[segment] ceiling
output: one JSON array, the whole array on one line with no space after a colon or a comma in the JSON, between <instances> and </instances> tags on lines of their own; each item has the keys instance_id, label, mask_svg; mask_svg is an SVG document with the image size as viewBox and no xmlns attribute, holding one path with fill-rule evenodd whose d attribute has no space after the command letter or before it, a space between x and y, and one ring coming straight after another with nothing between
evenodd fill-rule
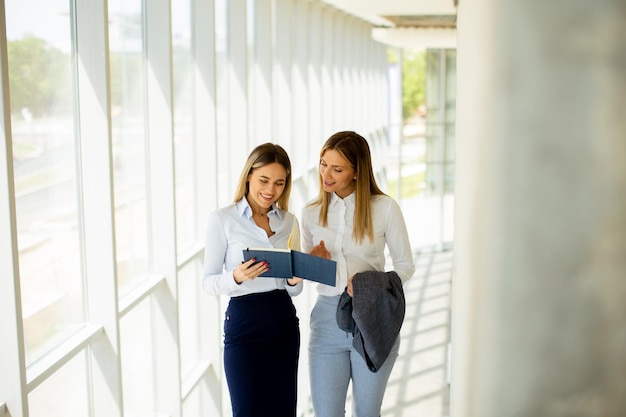
<instances>
[{"instance_id":1,"label":"ceiling","mask_svg":"<svg viewBox=\"0 0 626 417\"><path fill-rule=\"evenodd\" d=\"M327 4L371 23L375 26L372 30L372 37L376 40L391 46L413 49L438 48L456 48L456 5L458 0L322 0Z\"/></svg>"}]
</instances>

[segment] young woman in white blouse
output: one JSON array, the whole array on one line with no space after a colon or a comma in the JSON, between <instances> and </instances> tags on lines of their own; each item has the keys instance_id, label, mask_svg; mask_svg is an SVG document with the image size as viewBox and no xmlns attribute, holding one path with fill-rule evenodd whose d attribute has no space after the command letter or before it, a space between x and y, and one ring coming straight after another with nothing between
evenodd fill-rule
<instances>
[{"instance_id":1,"label":"young woman in white blouse","mask_svg":"<svg viewBox=\"0 0 626 417\"><path fill-rule=\"evenodd\" d=\"M287 279L259 277L263 272L271 271L271 265L252 259L243 263L243 250L250 247L287 248L290 241L292 249L299 249L299 229L295 216L287 211L291 187L291 167L288 155L280 145L265 143L255 148L250 154L240 176L233 203L215 211L209 216L206 239L203 280L203 289L210 294L231 296L224 321L224 365L231 401L233 416L255 416L294 417L296 413L297 373L300 341L299 322L291 298L302 291L302 280L298 278Z\"/></svg>"},{"instance_id":2,"label":"young woman in white blouse","mask_svg":"<svg viewBox=\"0 0 626 417\"><path fill-rule=\"evenodd\" d=\"M352 345L353 335L338 328L336 316L339 297L345 289L352 296L352 279L356 273L368 271L385 271L385 247L389 248L393 269L404 283L411 277L415 269L408 235L402 213L398 204L378 188L374 177L368 143L363 137L352 131L334 133L325 143L320 151L319 175L320 185L319 196L305 206L301 217L302 227L302 250L335 260L337 264L336 286L317 285L318 297L311 314L310 325L309 361L312 402L316 417L344 417L348 384L353 381L353 417L379 417L387 381L398 354L399 336L381 368L376 372L371 371Z\"/></svg>"}]
</instances>

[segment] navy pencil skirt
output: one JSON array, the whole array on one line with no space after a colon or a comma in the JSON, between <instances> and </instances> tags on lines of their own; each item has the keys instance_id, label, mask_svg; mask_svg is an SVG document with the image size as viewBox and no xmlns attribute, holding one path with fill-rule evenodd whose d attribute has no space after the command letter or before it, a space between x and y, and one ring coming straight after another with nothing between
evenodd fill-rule
<instances>
[{"instance_id":1,"label":"navy pencil skirt","mask_svg":"<svg viewBox=\"0 0 626 417\"><path fill-rule=\"evenodd\" d=\"M299 321L291 298L285 290L277 290L269 292L253 294L231 298L226 313L224 323L224 367L231 400L233 417L294 417L296 413L297 387L297 374L300 342Z\"/></svg>"}]
</instances>

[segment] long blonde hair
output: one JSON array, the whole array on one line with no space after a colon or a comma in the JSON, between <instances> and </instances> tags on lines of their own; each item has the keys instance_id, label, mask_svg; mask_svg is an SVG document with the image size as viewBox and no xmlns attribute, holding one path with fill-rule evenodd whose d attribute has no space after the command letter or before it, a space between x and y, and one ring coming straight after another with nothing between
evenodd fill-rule
<instances>
[{"instance_id":1,"label":"long blonde hair","mask_svg":"<svg viewBox=\"0 0 626 417\"><path fill-rule=\"evenodd\" d=\"M361 243L366 235L372 242L374 238L373 222L371 210L371 196L386 195L377 185L373 172L370 149L366 139L352 131L340 131L329 137L324 144L320 152L320 160L327 150L335 150L350 164L355 171L355 210L353 222L353 237L357 243ZM318 174L319 184L319 195L312 205L320 205L319 222L325 228L328 224L328 209L332 194L323 190L322 176Z\"/></svg>"},{"instance_id":2,"label":"long blonde hair","mask_svg":"<svg viewBox=\"0 0 626 417\"><path fill-rule=\"evenodd\" d=\"M284 190L276 203L277 207L288 211L288 207L292 182L291 181L291 166L289 157L286 151L279 145L271 143L263 143L252 150L244 166L239 179L234 197L234 202L238 201L248 194L249 190L248 176L256 169L272 163L278 163L284 167L287 173Z\"/></svg>"}]
</instances>

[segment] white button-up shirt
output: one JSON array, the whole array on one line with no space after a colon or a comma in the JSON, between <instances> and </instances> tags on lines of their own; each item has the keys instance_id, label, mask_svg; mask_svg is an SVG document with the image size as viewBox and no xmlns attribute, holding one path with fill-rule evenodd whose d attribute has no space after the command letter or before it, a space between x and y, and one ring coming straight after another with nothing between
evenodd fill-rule
<instances>
[{"instance_id":1,"label":"white button-up shirt","mask_svg":"<svg viewBox=\"0 0 626 417\"><path fill-rule=\"evenodd\" d=\"M266 292L278 289L285 289L293 296L298 295L303 289L302 283L292 286L288 285L285 278L276 278L258 277L253 280L237 284L233 276L233 270L243 262L243 250L250 247L287 248L289 237L293 228L295 217L292 213L273 207L268 214L270 227L275 234L269 237L265 231L255 223L252 217L252 211L246 199L244 198L238 202L217 210L209 216L206 237L203 276L203 289L210 294L220 294L234 297L254 293ZM300 233L297 226L294 233Z\"/></svg>"},{"instance_id":2,"label":"white button-up shirt","mask_svg":"<svg viewBox=\"0 0 626 417\"><path fill-rule=\"evenodd\" d=\"M310 252L313 247L323 241L333 260L337 261L337 276L335 287L317 283L318 294L329 296L341 295L347 285L347 279L355 273L367 271L385 271L385 247L387 247L392 261L393 269L404 283L411 277L415 269L407 230L401 210L396 201L387 195L372 196L371 204L374 233L373 242L366 235L360 244L356 243L352 235L355 206L355 192L342 199L333 193L328 209L328 224L325 228L318 224L320 205L308 205L303 209L301 218L302 226L302 252Z\"/></svg>"}]
</instances>

